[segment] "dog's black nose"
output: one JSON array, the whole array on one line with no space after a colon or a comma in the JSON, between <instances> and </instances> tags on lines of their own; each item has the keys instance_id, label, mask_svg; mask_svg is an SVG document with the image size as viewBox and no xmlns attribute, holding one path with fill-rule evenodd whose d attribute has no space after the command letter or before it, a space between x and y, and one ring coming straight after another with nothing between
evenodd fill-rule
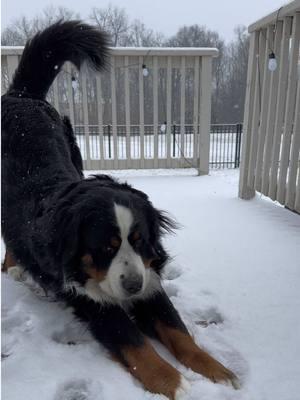
<instances>
[{"instance_id":1,"label":"dog's black nose","mask_svg":"<svg viewBox=\"0 0 300 400\"><path fill-rule=\"evenodd\" d=\"M121 276L121 282L122 286L128 294L132 295L137 293L142 289L143 283L143 278L141 275L132 273L126 276L122 275Z\"/></svg>"}]
</instances>

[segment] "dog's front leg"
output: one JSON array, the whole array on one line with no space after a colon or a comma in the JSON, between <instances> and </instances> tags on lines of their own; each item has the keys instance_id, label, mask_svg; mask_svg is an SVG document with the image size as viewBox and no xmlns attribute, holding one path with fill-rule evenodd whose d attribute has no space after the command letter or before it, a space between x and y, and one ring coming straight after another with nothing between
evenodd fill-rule
<instances>
[{"instance_id":1,"label":"dog's front leg","mask_svg":"<svg viewBox=\"0 0 300 400\"><path fill-rule=\"evenodd\" d=\"M149 342L120 306L107 304L103 305L87 299L83 297L79 297L72 301L72 305L75 309L75 313L83 320L87 322L94 337L108 349L113 358L122 363L130 373L142 383L146 389L154 393L161 393L173 400L180 399L181 394L187 389L187 383L177 370L160 357Z\"/></svg>"},{"instance_id":2,"label":"dog's front leg","mask_svg":"<svg viewBox=\"0 0 300 400\"><path fill-rule=\"evenodd\" d=\"M230 382L236 389L239 386L237 377L229 370L203 350L196 345L180 317L177 311L172 304L165 292L162 291L155 294L152 298L145 300L139 300L135 302L132 311L138 325L142 331L151 336L158 338L179 361L187 367L198 373L208 378L214 382Z\"/></svg>"}]
</instances>

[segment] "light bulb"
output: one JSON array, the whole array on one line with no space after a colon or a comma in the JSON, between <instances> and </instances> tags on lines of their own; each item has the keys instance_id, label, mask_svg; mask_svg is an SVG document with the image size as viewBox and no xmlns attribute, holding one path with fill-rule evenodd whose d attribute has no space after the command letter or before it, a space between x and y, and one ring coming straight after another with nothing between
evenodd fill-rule
<instances>
[{"instance_id":1,"label":"light bulb","mask_svg":"<svg viewBox=\"0 0 300 400\"><path fill-rule=\"evenodd\" d=\"M77 90L79 85L78 82L75 77L72 77L72 88L75 90Z\"/></svg>"},{"instance_id":2,"label":"light bulb","mask_svg":"<svg viewBox=\"0 0 300 400\"><path fill-rule=\"evenodd\" d=\"M143 76L146 77L149 75L149 71L146 65L144 63L142 66L143 74Z\"/></svg>"},{"instance_id":3,"label":"light bulb","mask_svg":"<svg viewBox=\"0 0 300 400\"><path fill-rule=\"evenodd\" d=\"M273 52L269 55L268 68L269 70L273 72L274 71L277 69L277 62L274 52Z\"/></svg>"},{"instance_id":4,"label":"light bulb","mask_svg":"<svg viewBox=\"0 0 300 400\"><path fill-rule=\"evenodd\" d=\"M163 123L160 128L160 130L163 134L166 130L166 123Z\"/></svg>"}]
</instances>

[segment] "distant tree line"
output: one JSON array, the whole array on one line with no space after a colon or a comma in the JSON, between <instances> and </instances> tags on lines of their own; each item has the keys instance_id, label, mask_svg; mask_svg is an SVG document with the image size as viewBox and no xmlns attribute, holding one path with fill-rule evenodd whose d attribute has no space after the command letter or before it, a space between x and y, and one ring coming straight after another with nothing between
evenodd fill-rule
<instances>
[{"instance_id":1,"label":"distant tree line","mask_svg":"<svg viewBox=\"0 0 300 400\"><path fill-rule=\"evenodd\" d=\"M164 46L171 47L216 47L219 51L219 56L213 60L212 119L212 123L231 123L242 122L243 115L246 81L249 39L246 29L242 26L236 26L234 40L227 45L217 31L212 31L201 25L182 26L174 36L167 38L162 34L147 27L139 20L130 20L125 10L116 6L110 5L105 8L93 7L87 20L105 30L110 35L111 46L158 47ZM30 18L23 16L15 20L1 32L2 45L9 46L22 45L38 31L50 25L59 19L67 20L80 17L81 16L68 8L51 6L44 9L41 14Z\"/></svg>"}]
</instances>

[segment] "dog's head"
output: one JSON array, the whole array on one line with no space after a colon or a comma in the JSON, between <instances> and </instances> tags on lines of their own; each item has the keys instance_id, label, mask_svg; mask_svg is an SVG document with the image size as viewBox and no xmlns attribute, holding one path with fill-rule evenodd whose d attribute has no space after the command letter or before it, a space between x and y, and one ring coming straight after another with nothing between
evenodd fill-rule
<instances>
[{"instance_id":1,"label":"dog's head","mask_svg":"<svg viewBox=\"0 0 300 400\"><path fill-rule=\"evenodd\" d=\"M146 294L150 287L155 285L155 272L159 271L167 261L168 257L161 244L161 237L164 231L171 231L175 226L174 222L163 213L155 209L145 194L133 189L127 185L120 185L113 181L105 185L101 184L96 180L84 183L59 201L54 219L55 224L52 248L57 256L56 261L62 267L66 287L70 286L80 293L84 293L97 300L108 298L120 301Z\"/></svg>"}]
</instances>

